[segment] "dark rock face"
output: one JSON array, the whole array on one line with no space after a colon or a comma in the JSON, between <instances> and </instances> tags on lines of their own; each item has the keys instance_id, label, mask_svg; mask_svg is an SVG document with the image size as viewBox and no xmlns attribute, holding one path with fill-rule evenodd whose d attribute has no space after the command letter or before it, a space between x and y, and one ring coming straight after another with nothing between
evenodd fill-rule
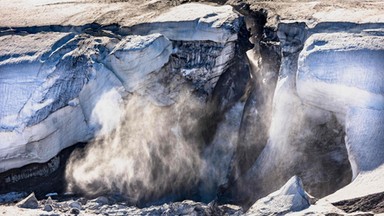
<instances>
[{"instance_id":1,"label":"dark rock face","mask_svg":"<svg viewBox=\"0 0 384 216\"><path fill-rule=\"evenodd\" d=\"M232 63L219 78L213 90L212 95L208 100L206 112L206 117L201 120L201 125L206 125L206 129L202 133L205 143L208 144L211 142L217 128L217 124L222 120L226 112L234 105L241 100L246 93L250 75L249 64L246 58L245 52L252 46L248 41L249 33L246 29L245 22L240 28L235 46L235 52Z\"/></svg>"},{"instance_id":2,"label":"dark rock face","mask_svg":"<svg viewBox=\"0 0 384 216\"><path fill-rule=\"evenodd\" d=\"M209 95L212 91L211 87L215 86L216 83L220 76L220 70L216 69L216 67L229 67L226 65L217 65L216 58L222 54L223 49L226 45L231 46L231 44L226 44L218 43L210 41L174 41L173 46L176 51L173 54L171 58L175 58L172 63L171 70L177 71L189 80L196 89L201 91L207 95ZM206 83L200 82L203 80L208 80L212 83ZM211 73L211 71L216 71L216 73Z\"/></svg>"},{"instance_id":3,"label":"dark rock face","mask_svg":"<svg viewBox=\"0 0 384 216\"><path fill-rule=\"evenodd\" d=\"M279 37L282 57L276 89L267 89L274 84L272 78L268 87L263 86L262 82L257 82L257 78L263 77L263 65L256 68L259 73L255 81L254 95L250 95L253 110L252 114L257 117L256 113L261 113L257 120L248 125L255 127L259 124L258 129L249 129L255 133L259 132L247 147L247 142L239 143L236 162L239 172L231 175L240 177L228 189L223 191L221 197L227 202L227 198L246 207L258 199L277 189L281 185L289 179L291 174L296 174L302 179L307 191L317 197L321 197L331 193L344 186L351 180L351 170L348 160L348 156L344 141L344 129L337 121L334 115L327 111L308 106L302 103L296 92L295 86L296 80L296 72L298 68L298 58L306 37L306 27L304 23L280 24L277 33ZM265 117L273 115L272 123ZM247 132L243 127L239 134ZM273 103L272 107L272 97L270 92L274 92ZM257 105L257 100L261 101L263 105ZM264 71L268 66L268 61L266 61ZM243 114L247 113L247 105ZM239 140L245 140L243 135ZM242 126L248 122L244 121Z\"/></svg>"},{"instance_id":4,"label":"dark rock face","mask_svg":"<svg viewBox=\"0 0 384 216\"><path fill-rule=\"evenodd\" d=\"M21 168L9 170L0 174L0 195L11 191L26 192L34 192L38 198L43 198L47 193L54 192L61 193L65 191L65 184L64 172L67 160L72 151L76 148L81 148L85 145L83 142L72 147L65 149L58 155L46 163L40 164L33 164L27 165Z\"/></svg>"},{"instance_id":5,"label":"dark rock face","mask_svg":"<svg viewBox=\"0 0 384 216\"><path fill-rule=\"evenodd\" d=\"M229 185L240 176L244 175L256 160L266 144L268 136L268 130L270 122L272 105L273 94L275 87L280 64L280 53L273 49L274 45L270 43L271 38L263 37L263 28L266 22L266 15L264 11L253 11L249 9L249 5L237 5L236 8L244 15L247 28L250 32L249 40L254 44L253 48L247 51L247 58L249 62L251 77L248 83L248 88L247 97L243 113L241 125L239 132L239 138L236 152L233 157L229 175Z\"/></svg>"},{"instance_id":6,"label":"dark rock face","mask_svg":"<svg viewBox=\"0 0 384 216\"><path fill-rule=\"evenodd\" d=\"M372 212L376 214L383 213L384 213L384 193L376 193L378 194L374 194L363 197L338 202L332 204L348 213L351 213L359 211L366 212Z\"/></svg>"}]
</instances>

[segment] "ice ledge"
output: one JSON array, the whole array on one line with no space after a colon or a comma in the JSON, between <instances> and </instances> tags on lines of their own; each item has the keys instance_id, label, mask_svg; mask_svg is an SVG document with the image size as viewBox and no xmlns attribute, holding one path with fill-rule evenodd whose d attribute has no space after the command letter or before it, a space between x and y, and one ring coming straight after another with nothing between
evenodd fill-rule
<instances>
[{"instance_id":1,"label":"ice ledge","mask_svg":"<svg viewBox=\"0 0 384 216\"><path fill-rule=\"evenodd\" d=\"M296 80L296 85L298 94L304 101L321 108L340 113L345 113L348 107L353 106L379 110L384 108L384 75L382 71L384 64L382 60L384 56L384 37L366 33L370 29L362 29L360 33L320 33L310 36L307 40L298 60L298 68Z\"/></svg>"},{"instance_id":2,"label":"ice ledge","mask_svg":"<svg viewBox=\"0 0 384 216\"><path fill-rule=\"evenodd\" d=\"M172 8L167 12L157 17L146 23L135 25L129 31L136 34L145 35L156 33L159 33L165 36L171 40L186 41L202 41L207 40L220 43L224 43L237 40L237 32L239 31L242 20L240 15L233 11L232 7L227 5L225 6L213 6L196 3L188 3L190 4L185 4Z\"/></svg>"}]
</instances>

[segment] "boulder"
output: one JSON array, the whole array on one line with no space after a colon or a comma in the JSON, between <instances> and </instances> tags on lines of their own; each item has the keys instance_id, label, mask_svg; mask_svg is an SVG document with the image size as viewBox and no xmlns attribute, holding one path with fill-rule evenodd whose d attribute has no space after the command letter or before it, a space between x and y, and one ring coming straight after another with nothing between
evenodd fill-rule
<instances>
[{"instance_id":1,"label":"boulder","mask_svg":"<svg viewBox=\"0 0 384 216\"><path fill-rule=\"evenodd\" d=\"M43 208L44 211L49 212L53 211L53 209L52 205L48 204L45 204Z\"/></svg>"},{"instance_id":2,"label":"boulder","mask_svg":"<svg viewBox=\"0 0 384 216\"><path fill-rule=\"evenodd\" d=\"M71 208L70 213L71 214L77 215L80 214L80 209L76 208Z\"/></svg>"},{"instance_id":3,"label":"boulder","mask_svg":"<svg viewBox=\"0 0 384 216\"><path fill-rule=\"evenodd\" d=\"M82 209L82 205L78 202L76 201L74 201L70 203L69 206L71 208L76 208L80 210Z\"/></svg>"},{"instance_id":4,"label":"boulder","mask_svg":"<svg viewBox=\"0 0 384 216\"><path fill-rule=\"evenodd\" d=\"M37 209L39 206L38 200L36 198L34 193L31 193L30 195L16 204L17 207L22 208Z\"/></svg>"},{"instance_id":5,"label":"boulder","mask_svg":"<svg viewBox=\"0 0 384 216\"><path fill-rule=\"evenodd\" d=\"M109 202L108 198L103 196L101 196L97 198L93 201L101 205L107 205Z\"/></svg>"}]
</instances>

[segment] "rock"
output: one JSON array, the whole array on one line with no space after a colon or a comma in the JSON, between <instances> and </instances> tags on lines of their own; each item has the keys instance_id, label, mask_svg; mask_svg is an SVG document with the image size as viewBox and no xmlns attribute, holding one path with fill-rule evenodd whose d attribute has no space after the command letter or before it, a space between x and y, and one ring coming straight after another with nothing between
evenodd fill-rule
<instances>
[{"instance_id":1,"label":"rock","mask_svg":"<svg viewBox=\"0 0 384 216\"><path fill-rule=\"evenodd\" d=\"M78 202L76 201L74 201L70 203L69 206L71 208L76 208L80 210L82 209L82 205Z\"/></svg>"},{"instance_id":2,"label":"rock","mask_svg":"<svg viewBox=\"0 0 384 216\"><path fill-rule=\"evenodd\" d=\"M238 131L240 126L241 116L242 111L245 103L238 103L231 108L226 114L222 123L219 124L215 135L210 145L203 151L204 165L201 171L201 182L199 186L200 193L203 201L207 202L213 200L216 196L219 186L227 183L228 168L230 164L233 154L235 150L238 139Z\"/></svg>"},{"instance_id":3,"label":"rock","mask_svg":"<svg viewBox=\"0 0 384 216\"><path fill-rule=\"evenodd\" d=\"M49 196L45 202L45 204L50 205L54 204L53 203L53 201L51 197Z\"/></svg>"},{"instance_id":4,"label":"rock","mask_svg":"<svg viewBox=\"0 0 384 216\"><path fill-rule=\"evenodd\" d=\"M384 193L375 193L377 194L372 194L367 196L353 199L349 200L345 200L334 203L331 203L335 206L343 210L348 213L359 212L359 211L364 212L372 212L376 214L383 213L384 213Z\"/></svg>"},{"instance_id":5,"label":"rock","mask_svg":"<svg viewBox=\"0 0 384 216\"><path fill-rule=\"evenodd\" d=\"M189 200L185 200L181 202L177 202L166 204L161 205L163 206L152 206L140 209L135 209L137 210L132 209L131 213L137 215L235 215L243 215L242 209L238 206L224 205L209 205L202 203Z\"/></svg>"},{"instance_id":6,"label":"rock","mask_svg":"<svg viewBox=\"0 0 384 216\"><path fill-rule=\"evenodd\" d=\"M101 205L105 205L109 204L109 201L107 197L101 196L99 197L94 200L93 201L100 204Z\"/></svg>"},{"instance_id":7,"label":"rock","mask_svg":"<svg viewBox=\"0 0 384 216\"><path fill-rule=\"evenodd\" d=\"M76 215L80 214L80 209L76 208L71 208L70 213L71 214L75 214Z\"/></svg>"},{"instance_id":8,"label":"rock","mask_svg":"<svg viewBox=\"0 0 384 216\"><path fill-rule=\"evenodd\" d=\"M53 207L49 204L45 204L43 210L49 212L53 210Z\"/></svg>"},{"instance_id":9,"label":"rock","mask_svg":"<svg viewBox=\"0 0 384 216\"><path fill-rule=\"evenodd\" d=\"M302 184L301 179L296 176L294 176L281 188L277 191L272 193L267 196L256 201L246 213L246 215L282 215L286 214L290 212L299 211L309 207L310 203Z\"/></svg>"},{"instance_id":10,"label":"rock","mask_svg":"<svg viewBox=\"0 0 384 216\"><path fill-rule=\"evenodd\" d=\"M30 195L16 204L16 206L20 208L24 208L37 209L39 206L38 200L36 198L34 193L31 193Z\"/></svg>"},{"instance_id":11,"label":"rock","mask_svg":"<svg viewBox=\"0 0 384 216\"><path fill-rule=\"evenodd\" d=\"M86 205L88 201L86 198L82 197L78 199L77 202L78 202L82 205Z\"/></svg>"}]
</instances>

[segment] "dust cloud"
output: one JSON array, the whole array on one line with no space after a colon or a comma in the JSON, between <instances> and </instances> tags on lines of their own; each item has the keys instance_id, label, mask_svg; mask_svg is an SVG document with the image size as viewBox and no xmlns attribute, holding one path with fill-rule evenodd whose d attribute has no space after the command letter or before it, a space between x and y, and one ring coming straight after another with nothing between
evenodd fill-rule
<instances>
[{"instance_id":1,"label":"dust cloud","mask_svg":"<svg viewBox=\"0 0 384 216\"><path fill-rule=\"evenodd\" d=\"M184 196L198 184L202 162L198 142L199 136L196 131L203 113L203 103L196 97L186 91L181 93L176 103L167 107L160 107L152 104L142 96L130 95L124 106L124 112L119 125L111 134L103 135L87 145L86 149L77 151L72 154L67 165L66 176L69 192L80 193L90 196L97 196L103 194L119 194L124 196L133 203L147 202L159 199L166 199L164 195L173 197ZM115 115L115 113L106 113L98 115Z\"/></svg>"}]
</instances>

